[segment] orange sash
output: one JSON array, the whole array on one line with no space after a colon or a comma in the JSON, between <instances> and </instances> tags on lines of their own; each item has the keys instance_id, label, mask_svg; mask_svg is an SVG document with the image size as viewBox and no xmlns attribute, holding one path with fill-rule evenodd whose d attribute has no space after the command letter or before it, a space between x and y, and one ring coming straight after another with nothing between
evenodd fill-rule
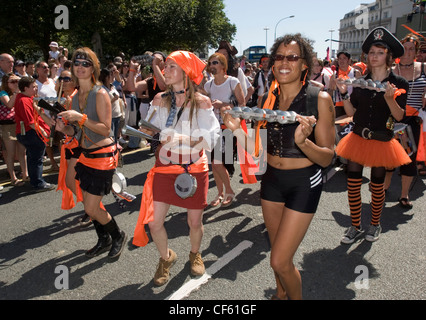
<instances>
[{"instance_id":1,"label":"orange sash","mask_svg":"<svg viewBox=\"0 0 426 320\"><path fill-rule=\"evenodd\" d=\"M255 164L252 157L247 152L240 144L241 143L237 142L237 152L241 170L244 185L245 184L253 184L257 183L257 179L255 175L255 173L259 171L259 167ZM241 126L245 133L247 133L247 128L245 120L241 120Z\"/></svg>"},{"instance_id":2,"label":"orange sash","mask_svg":"<svg viewBox=\"0 0 426 320\"><path fill-rule=\"evenodd\" d=\"M408 105L406 105L406 114L407 118L409 116L417 116L419 115L419 111L415 108L412 107Z\"/></svg>"},{"instance_id":3,"label":"orange sash","mask_svg":"<svg viewBox=\"0 0 426 320\"><path fill-rule=\"evenodd\" d=\"M77 161L88 167L99 170L112 170L116 168L118 163L118 159L117 144L112 145L108 146L96 151L90 153L94 155L105 153L113 153L114 155L110 157L102 158L88 158L84 155L83 151ZM89 148L85 150L90 150Z\"/></svg>"},{"instance_id":4,"label":"orange sash","mask_svg":"<svg viewBox=\"0 0 426 320\"><path fill-rule=\"evenodd\" d=\"M426 132L423 131L424 126L424 122L421 126L420 136L417 154L417 156L416 160L420 162L425 162L426 160Z\"/></svg>"},{"instance_id":5,"label":"orange sash","mask_svg":"<svg viewBox=\"0 0 426 320\"><path fill-rule=\"evenodd\" d=\"M146 179L142 195L142 200L138 220L135 228L133 242L135 246L143 247L147 244L149 240L145 230L145 225L154 220L153 197L153 184L155 173L170 174L178 174L186 172L183 167L179 165L169 165L171 166L159 167L153 167L149 172ZM207 158L204 153L203 156L195 163L189 166L190 170L189 173L197 173L206 172L209 170Z\"/></svg>"},{"instance_id":6,"label":"orange sash","mask_svg":"<svg viewBox=\"0 0 426 320\"><path fill-rule=\"evenodd\" d=\"M63 210L67 210L71 209L75 207L75 203L72 192L66 185L65 176L66 178L66 173L68 169L68 163L66 159L65 153L66 149L71 150L79 146L77 140L73 137L67 137L65 141L62 146L61 151L60 166L58 178L58 187L56 191L62 190L62 202L61 207ZM77 202L83 201L83 197L79 182L78 180L76 180Z\"/></svg>"}]
</instances>

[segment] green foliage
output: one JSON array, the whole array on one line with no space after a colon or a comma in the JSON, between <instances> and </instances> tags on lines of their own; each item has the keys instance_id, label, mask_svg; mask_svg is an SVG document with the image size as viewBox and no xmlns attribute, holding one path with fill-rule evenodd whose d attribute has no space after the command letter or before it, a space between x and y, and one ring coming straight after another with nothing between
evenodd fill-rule
<instances>
[{"instance_id":1,"label":"green foliage","mask_svg":"<svg viewBox=\"0 0 426 320\"><path fill-rule=\"evenodd\" d=\"M97 32L101 36L103 55L112 57L123 51L129 56L141 54L147 50L153 51L158 50L168 52L178 49L194 51L201 50L211 47L215 48L222 39L231 40L236 31L236 26L230 23L224 12L223 0L107 0L97 1L81 0L77 1L65 0L19 1L5 1L1 8L2 16L0 20L0 52L9 52L22 59L35 59L42 55L46 58L49 50L48 45L53 40L68 48L71 52L76 48L82 46L92 47L92 37ZM54 25L58 14L53 13L57 5L66 5L69 11L69 30L57 30Z\"/></svg>"}]
</instances>

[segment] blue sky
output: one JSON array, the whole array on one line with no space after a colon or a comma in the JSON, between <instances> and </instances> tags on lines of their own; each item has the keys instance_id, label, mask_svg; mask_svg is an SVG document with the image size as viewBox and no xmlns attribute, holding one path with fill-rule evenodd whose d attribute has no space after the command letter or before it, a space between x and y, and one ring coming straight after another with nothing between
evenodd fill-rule
<instances>
[{"instance_id":1,"label":"blue sky","mask_svg":"<svg viewBox=\"0 0 426 320\"><path fill-rule=\"evenodd\" d=\"M330 46L330 42L324 41L331 38L330 30L334 29L333 39L338 40L338 32L340 24L340 20L347 13L359 7L361 3L371 3L375 0L370 1L350 0L325 0L323 1L311 0L300 1L296 0L224 0L226 14L231 23L235 24L237 28L237 32L232 43L240 52L252 45L266 45L266 32L263 28L268 27L267 35L267 42L268 52L274 41L274 34L277 23L283 18L293 15L296 17L283 20L277 25L277 37L287 33L295 33L299 32L312 40L315 40L314 48L320 58L324 58L326 54L326 49ZM333 42L333 49L338 49L338 43Z\"/></svg>"}]
</instances>

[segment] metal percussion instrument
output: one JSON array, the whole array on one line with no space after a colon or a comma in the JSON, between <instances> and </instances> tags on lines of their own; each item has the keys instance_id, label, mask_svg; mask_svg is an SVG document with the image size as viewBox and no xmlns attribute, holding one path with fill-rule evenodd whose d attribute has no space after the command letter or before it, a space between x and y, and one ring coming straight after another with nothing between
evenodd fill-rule
<instances>
[{"instance_id":1,"label":"metal percussion instrument","mask_svg":"<svg viewBox=\"0 0 426 320\"><path fill-rule=\"evenodd\" d=\"M154 131L156 133L162 132L161 131L161 129L155 126L149 122L142 119L139 123L139 127L145 128L149 130Z\"/></svg>"},{"instance_id":2,"label":"metal percussion instrument","mask_svg":"<svg viewBox=\"0 0 426 320\"><path fill-rule=\"evenodd\" d=\"M197 189L197 179L187 172L186 172L182 174L181 174L175 179L174 186L176 194L181 198L184 199L191 197L194 195Z\"/></svg>"},{"instance_id":3,"label":"metal percussion instrument","mask_svg":"<svg viewBox=\"0 0 426 320\"><path fill-rule=\"evenodd\" d=\"M379 81L374 81L370 79L365 80L364 78L352 79L343 79L339 78L335 80L340 84L344 84L347 86L358 87L362 89L375 90L373 91L381 92L385 92L386 90L386 84L383 83Z\"/></svg>"},{"instance_id":4,"label":"metal percussion instrument","mask_svg":"<svg viewBox=\"0 0 426 320\"><path fill-rule=\"evenodd\" d=\"M127 125L125 125L122 130L122 134L128 136L132 136L149 140L159 141L159 140L154 138L154 137L142 132Z\"/></svg>"},{"instance_id":5,"label":"metal percussion instrument","mask_svg":"<svg viewBox=\"0 0 426 320\"><path fill-rule=\"evenodd\" d=\"M123 174L117 171L116 171L113 176L112 181L112 191L121 198L122 198L130 202L131 202L136 199L136 196L130 194L125 191L127 187L127 184L126 179Z\"/></svg>"},{"instance_id":6,"label":"metal percussion instrument","mask_svg":"<svg viewBox=\"0 0 426 320\"><path fill-rule=\"evenodd\" d=\"M59 102L61 105L65 104L66 100L67 100L66 98L50 97L34 97L34 101L37 101L44 100L49 103L54 104L55 102Z\"/></svg>"},{"instance_id":7,"label":"metal percussion instrument","mask_svg":"<svg viewBox=\"0 0 426 320\"><path fill-rule=\"evenodd\" d=\"M272 110L268 109L262 109L254 107L255 108L243 107L235 107L230 110L225 111L225 113L229 113L233 118L239 118L247 120L253 120L260 121L265 120L269 122L278 122L281 124L288 124L297 123L296 118L297 114L293 111Z\"/></svg>"}]
</instances>

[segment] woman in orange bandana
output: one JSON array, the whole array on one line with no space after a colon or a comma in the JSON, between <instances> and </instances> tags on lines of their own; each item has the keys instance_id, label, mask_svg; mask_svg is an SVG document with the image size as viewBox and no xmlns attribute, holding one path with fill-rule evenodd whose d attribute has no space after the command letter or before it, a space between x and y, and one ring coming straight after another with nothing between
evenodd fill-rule
<instances>
[{"instance_id":1,"label":"woman in orange bandana","mask_svg":"<svg viewBox=\"0 0 426 320\"><path fill-rule=\"evenodd\" d=\"M165 70L165 82L168 87L165 93L159 93L154 99L147 119L154 113L151 123L162 130L160 135L161 145L157 148L155 166L149 173L144 187L139 218L135 230L133 243L138 246L145 246L148 242L144 227L148 223L152 238L156 245L161 257L154 278L155 285L163 285L168 281L171 267L177 259L176 253L168 247L168 238L164 223L170 205L187 208L191 247L189 255L191 271L192 275L202 275L206 271L199 251L203 234L202 216L204 209L207 205L208 179L208 169L207 157L203 149L212 150L219 135L219 124L214 114L211 102L209 98L197 92L195 88L202 81L205 64L192 53L185 51L176 51L169 55L166 61ZM195 193L188 198L183 199L175 192L174 183L177 177L185 171L189 172L197 180L197 187ZM153 135L150 131L144 130L144 132Z\"/></svg>"},{"instance_id":2,"label":"woman in orange bandana","mask_svg":"<svg viewBox=\"0 0 426 320\"><path fill-rule=\"evenodd\" d=\"M97 79L100 73L100 63L94 52L88 48L80 48L75 51L72 60L72 77L79 89L72 101L72 109L58 114L65 121L58 119L56 126L57 130L69 136L75 136L80 145L82 152L75 167L76 177L79 180L83 195L83 202L85 211L92 219L98 238L97 244L85 253L87 257L93 257L109 250L108 257L112 259L118 259L124 247L127 237L124 231L120 230L115 220L101 205L102 198L111 191L112 179L118 160L117 148L113 138L113 133L111 129L112 113L109 95L101 86ZM64 121L72 125L65 126Z\"/></svg>"}]
</instances>

